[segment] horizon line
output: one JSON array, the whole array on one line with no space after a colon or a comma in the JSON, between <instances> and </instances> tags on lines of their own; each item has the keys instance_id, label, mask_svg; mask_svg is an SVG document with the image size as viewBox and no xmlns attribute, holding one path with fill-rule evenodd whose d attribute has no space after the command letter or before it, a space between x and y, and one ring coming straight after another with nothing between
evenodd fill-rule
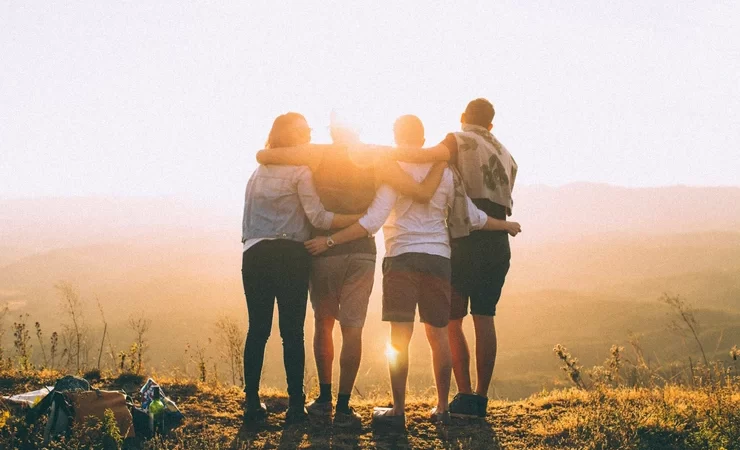
<instances>
[{"instance_id":1,"label":"horizon line","mask_svg":"<svg viewBox=\"0 0 740 450\"><path fill-rule=\"evenodd\" d=\"M110 199L147 200L184 198L197 200L205 198L193 194L189 192L183 192L181 193L155 194L101 194L97 193L83 194L59 195L34 195L8 196L0 193L0 201L25 200L79 199ZM723 184L711 185L696 185L680 183L666 185L644 186L630 186L604 182L582 181L575 181L556 185L543 183L520 184L515 187L522 188L535 188L558 189L577 186L589 186L605 188L639 190L681 188L698 189L740 189L740 185L727 185Z\"/></svg>"}]
</instances>

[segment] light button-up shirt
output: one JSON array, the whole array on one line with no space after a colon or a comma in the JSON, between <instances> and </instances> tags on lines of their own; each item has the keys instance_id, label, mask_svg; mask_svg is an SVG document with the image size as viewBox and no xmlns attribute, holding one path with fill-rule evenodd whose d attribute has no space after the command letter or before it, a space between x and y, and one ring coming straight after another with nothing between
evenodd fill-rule
<instances>
[{"instance_id":1,"label":"light button-up shirt","mask_svg":"<svg viewBox=\"0 0 740 450\"><path fill-rule=\"evenodd\" d=\"M243 252L262 239L286 239L303 242L310 239L311 226L322 229L329 229L334 218L334 213L327 211L322 204L313 183L311 172L306 166L294 166L260 165L252 175L246 187L242 231Z\"/></svg>"}]
</instances>

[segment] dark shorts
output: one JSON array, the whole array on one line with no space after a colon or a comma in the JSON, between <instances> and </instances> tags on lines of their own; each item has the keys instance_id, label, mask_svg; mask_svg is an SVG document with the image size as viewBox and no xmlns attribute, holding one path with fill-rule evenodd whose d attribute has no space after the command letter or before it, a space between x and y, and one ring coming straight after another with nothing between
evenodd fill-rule
<instances>
[{"instance_id":1,"label":"dark shorts","mask_svg":"<svg viewBox=\"0 0 740 450\"><path fill-rule=\"evenodd\" d=\"M382 320L392 322L414 322L416 313L416 306L418 305L421 322L437 327L447 326L450 316L451 289L450 284L451 270L450 259L440 256L423 253L406 253L393 257L386 257L383 261L383 303Z\"/></svg>"},{"instance_id":2,"label":"dark shorts","mask_svg":"<svg viewBox=\"0 0 740 450\"><path fill-rule=\"evenodd\" d=\"M452 269L451 285L452 283L451 320L461 319L467 315L469 303L471 315L495 316L497 306L510 265L511 254L509 245L508 234L503 232L476 231L466 238L455 239L451 241L452 253L451 259Z\"/></svg>"}]
</instances>

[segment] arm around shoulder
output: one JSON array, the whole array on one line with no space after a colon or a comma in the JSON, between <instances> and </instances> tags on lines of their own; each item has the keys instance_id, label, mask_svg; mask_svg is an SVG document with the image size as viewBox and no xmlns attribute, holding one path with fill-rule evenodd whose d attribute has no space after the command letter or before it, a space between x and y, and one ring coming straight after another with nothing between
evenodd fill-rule
<instances>
[{"instance_id":1,"label":"arm around shoulder","mask_svg":"<svg viewBox=\"0 0 740 450\"><path fill-rule=\"evenodd\" d=\"M330 145L308 144L299 146L264 149L257 152L256 157L258 163L265 165L294 165L307 166L313 170L317 168L323 157L324 152Z\"/></svg>"},{"instance_id":2,"label":"arm around shoulder","mask_svg":"<svg viewBox=\"0 0 740 450\"><path fill-rule=\"evenodd\" d=\"M321 254L330 248L329 244L329 240L331 237L331 246L338 245L368 236L368 232L356 221L352 225L330 236L319 236L305 242L304 245L309 253L314 256Z\"/></svg>"},{"instance_id":3,"label":"arm around shoulder","mask_svg":"<svg viewBox=\"0 0 740 450\"><path fill-rule=\"evenodd\" d=\"M388 217L396 200L396 195L390 187L383 185L378 191L375 198L368 209L365 215L360 218L354 223L348 227L330 236L332 245L338 245L358 239L371 236L378 231ZM329 249L329 237L325 236L320 236L305 242L305 246L311 255L318 255Z\"/></svg>"},{"instance_id":4,"label":"arm around shoulder","mask_svg":"<svg viewBox=\"0 0 740 450\"><path fill-rule=\"evenodd\" d=\"M450 149L441 142L433 147L426 148L410 147L400 147L396 148L389 153L390 159L413 163L420 163L445 162L450 160L451 154Z\"/></svg>"},{"instance_id":5,"label":"arm around shoulder","mask_svg":"<svg viewBox=\"0 0 740 450\"><path fill-rule=\"evenodd\" d=\"M386 161L376 166L379 182L390 185L394 189L401 194L411 197L415 201L421 203L428 203L431 199L436 191L442 179L442 175L447 164L443 162L436 163L421 183L417 182L394 161Z\"/></svg>"},{"instance_id":6,"label":"arm around shoulder","mask_svg":"<svg viewBox=\"0 0 740 450\"><path fill-rule=\"evenodd\" d=\"M326 230L331 229L335 218L335 214L325 209L314 186L310 170L305 167L299 167L297 170L296 189L301 205L308 219L313 226L317 228ZM344 218L339 219L344 221Z\"/></svg>"}]
</instances>

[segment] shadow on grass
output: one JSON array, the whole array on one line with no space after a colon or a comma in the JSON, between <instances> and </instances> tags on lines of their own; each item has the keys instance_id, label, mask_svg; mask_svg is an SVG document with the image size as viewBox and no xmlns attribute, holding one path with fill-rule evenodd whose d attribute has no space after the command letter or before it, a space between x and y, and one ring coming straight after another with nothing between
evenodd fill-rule
<instances>
[{"instance_id":1,"label":"shadow on grass","mask_svg":"<svg viewBox=\"0 0 740 450\"><path fill-rule=\"evenodd\" d=\"M435 448L497 450L501 448L499 441L491 424L484 421L455 421L450 425L432 424L425 420L417 420L408 423L405 430L391 430L380 428L374 428L372 438L377 448L400 449Z\"/></svg>"},{"instance_id":2,"label":"shadow on grass","mask_svg":"<svg viewBox=\"0 0 740 450\"><path fill-rule=\"evenodd\" d=\"M249 425L243 423L229 446L233 450L252 448L290 449L301 448L336 449L357 449L364 448L397 449L436 448L497 450L501 448L499 440L491 424L483 420L454 420L452 424L447 426L430 423L426 418L418 417L408 420L406 428L373 427L368 423L361 429L346 429L333 426L330 418L318 419L314 417L303 423L285 426L284 421L287 402L276 398L268 404L269 416L264 423Z\"/></svg>"},{"instance_id":3,"label":"shadow on grass","mask_svg":"<svg viewBox=\"0 0 740 450\"><path fill-rule=\"evenodd\" d=\"M492 425L483 419L473 420L462 420L454 419L452 424L447 429L446 441L451 448L477 449L498 450L502 448L500 442Z\"/></svg>"},{"instance_id":4,"label":"shadow on grass","mask_svg":"<svg viewBox=\"0 0 740 450\"><path fill-rule=\"evenodd\" d=\"M330 448L337 449L360 449L360 431L354 433L348 433L344 432L338 433L333 435L330 444Z\"/></svg>"},{"instance_id":5,"label":"shadow on grass","mask_svg":"<svg viewBox=\"0 0 740 450\"><path fill-rule=\"evenodd\" d=\"M281 398L269 398L265 400L268 411L268 417L265 422L253 424L242 424L229 446L230 449L237 450L256 447L261 448L295 449L308 447L313 448L360 449L360 435L367 431L359 430L352 430L333 427L331 419L311 417L306 422L285 426L285 415L288 405L287 399Z\"/></svg>"},{"instance_id":6,"label":"shadow on grass","mask_svg":"<svg viewBox=\"0 0 740 450\"><path fill-rule=\"evenodd\" d=\"M332 427L331 420L323 421L314 420L288 426L284 426L284 413L271 416L266 422L255 424L242 424L236 435L229 446L230 449L237 450L255 447L264 448L292 449L311 447L309 448L360 449L360 437L367 430L347 430Z\"/></svg>"},{"instance_id":7,"label":"shadow on grass","mask_svg":"<svg viewBox=\"0 0 740 450\"><path fill-rule=\"evenodd\" d=\"M408 428L394 428L379 426L381 427L374 426L371 428L372 432L372 440L376 447L380 449L404 449L413 448L409 441Z\"/></svg>"}]
</instances>

